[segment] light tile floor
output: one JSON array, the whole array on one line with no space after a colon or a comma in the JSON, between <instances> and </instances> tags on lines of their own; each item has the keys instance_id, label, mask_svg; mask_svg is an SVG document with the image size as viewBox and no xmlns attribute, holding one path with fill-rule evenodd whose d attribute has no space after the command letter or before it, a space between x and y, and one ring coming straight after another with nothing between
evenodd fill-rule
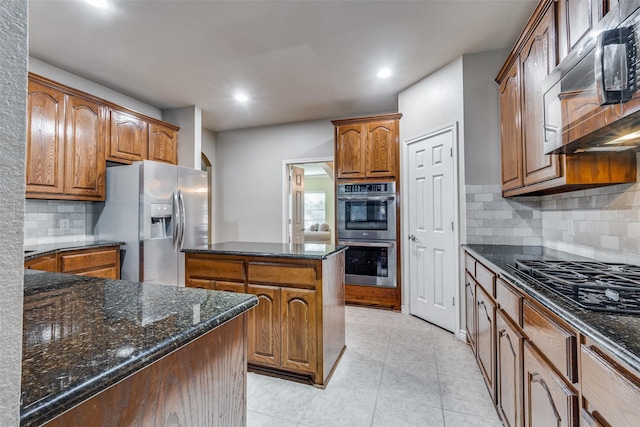
<instances>
[{"instance_id":1,"label":"light tile floor","mask_svg":"<svg viewBox=\"0 0 640 427\"><path fill-rule=\"evenodd\" d=\"M251 373L248 378L248 405L247 423L249 427L378 426L398 427L403 426L445 426L449 427L490 426L502 426L474 358L468 346L450 333L412 316L381 310L348 306L346 310L346 336L347 348L326 389L320 390L311 386Z\"/></svg>"}]
</instances>

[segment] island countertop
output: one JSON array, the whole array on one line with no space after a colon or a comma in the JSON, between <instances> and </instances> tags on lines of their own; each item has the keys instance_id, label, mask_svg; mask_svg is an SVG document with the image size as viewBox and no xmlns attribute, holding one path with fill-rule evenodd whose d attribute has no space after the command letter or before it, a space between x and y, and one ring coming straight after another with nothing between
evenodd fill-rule
<instances>
[{"instance_id":1,"label":"island countertop","mask_svg":"<svg viewBox=\"0 0 640 427\"><path fill-rule=\"evenodd\" d=\"M224 255L257 256L306 259L325 259L334 254L347 249L347 246L341 245L333 245L313 243L295 244L260 242L247 242L232 241L199 246L188 248L184 248L182 252L191 253Z\"/></svg>"},{"instance_id":2,"label":"island countertop","mask_svg":"<svg viewBox=\"0 0 640 427\"><path fill-rule=\"evenodd\" d=\"M169 354L246 311L257 304L257 298L251 295L60 274L25 271L24 285L23 358L22 366L21 425L37 425L53 418L121 380Z\"/></svg>"}]
</instances>

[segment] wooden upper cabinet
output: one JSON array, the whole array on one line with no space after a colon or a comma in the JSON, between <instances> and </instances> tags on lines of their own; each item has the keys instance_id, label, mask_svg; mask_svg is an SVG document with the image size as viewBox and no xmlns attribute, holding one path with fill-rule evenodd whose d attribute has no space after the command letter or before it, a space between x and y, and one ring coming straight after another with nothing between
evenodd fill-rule
<instances>
[{"instance_id":1,"label":"wooden upper cabinet","mask_svg":"<svg viewBox=\"0 0 640 427\"><path fill-rule=\"evenodd\" d=\"M177 128L162 124L155 123L151 122L149 126L148 160L151 160L173 164L177 164L177 156L178 134Z\"/></svg>"},{"instance_id":2,"label":"wooden upper cabinet","mask_svg":"<svg viewBox=\"0 0 640 427\"><path fill-rule=\"evenodd\" d=\"M524 182L522 172L522 133L520 81L520 62L517 57L499 88L500 104L500 129L501 151L501 166L502 186L503 190L508 190L522 187Z\"/></svg>"},{"instance_id":3,"label":"wooden upper cabinet","mask_svg":"<svg viewBox=\"0 0 640 427\"><path fill-rule=\"evenodd\" d=\"M109 143L108 160L119 162L127 162L140 161L147 158L148 135L148 123L141 118L127 112L111 109L110 114L110 134Z\"/></svg>"},{"instance_id":4,"label":"wooden upper cabinet","mask_svg":"<svg viewBox=\"0 0 640 427\"><path fill-rule=\"evenodd\" d=\"M27 194L31 193L50 194L62 194L64 187L64 140L65 94L58 90L29 79L28 90L27 135L26 190Z\"/></svg>"},{"instance_id":5,"label":"wooden upper cabinet","mask_svg":"<svg viewBox=\"0 0 640 427\"><path fill-rule=\"evenodd\" d=\"M396 168L396 160L398 149L398 143L397 120L380 121L367 124L366 141L366 177L394 177L397 175Z\"/></svg>"},{"instance_id":6,"label":"wooden upper cabinet","mask_svg":"<svg viewBox=\"0 0 640 427\"><path fill-rule=\"evenodd\" d=\"M336 129L336 146L335 150L336 154L337 174L337 178L364 178L366 174L365 171L365 134L364 125L360 124L338 126Z\"/></svg>"},{"instance_id":7,"label":"wooden upper cabinet","mask_svg":"<svg viewBox=\"0 0 640 427\"><path fill-rule=\"evenodd\" d=\"M391 115L376 116L332 121L335 127L335 151L336 175L338 179L396 178L398 174L399 142L399 120L402 114L389 114Z\"/></svg>"},{"instance_id":8,"label":"wooden upper cabinet","mask_svg":"<svg viewBox=\"0 0 640 427\"><path fill-rule=\"evenodd\" d=\"M558 177L562 174L558 155L544 155L544 114L542 84L544 80L557 64L556 52L555 19L553 3L543 16L533 33L524 47L520 57L522 70L522 111L526 112L526 118L523 122L523 146L524 184L529 185Z\"/></svg>"},{"instance_id":9,"label":"wooden upper cabinet","mask_svg":"<svg viewBox=\"0 0 640 427\"><path fill-rule=\"evenodd\" d=\"M106 172L105 149L104 141L106 140L107 124L105 107L96 102L75 96L68 95L66 114L65 177L64 193L68 195L77 195L89 199L104 200L105 194Z\"/></svg>"}]
</instances>

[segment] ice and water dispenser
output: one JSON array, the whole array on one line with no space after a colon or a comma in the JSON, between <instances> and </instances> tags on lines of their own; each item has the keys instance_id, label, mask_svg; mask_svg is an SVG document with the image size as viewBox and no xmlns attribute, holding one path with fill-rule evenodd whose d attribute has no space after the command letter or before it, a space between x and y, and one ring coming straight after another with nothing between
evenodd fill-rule
<instances>
[{"instance_id":1,"label":"ice and water dispenser","mask_svg":"<svg viewBox=\"0 0 640 427\"><path fill-rule=\"evenodd\" d=\"M171 204L151 204L151 210L150 214L151 222L151 238L161 238L171 236L171 232L173 213Z\"/></svg>"}]
</instances>

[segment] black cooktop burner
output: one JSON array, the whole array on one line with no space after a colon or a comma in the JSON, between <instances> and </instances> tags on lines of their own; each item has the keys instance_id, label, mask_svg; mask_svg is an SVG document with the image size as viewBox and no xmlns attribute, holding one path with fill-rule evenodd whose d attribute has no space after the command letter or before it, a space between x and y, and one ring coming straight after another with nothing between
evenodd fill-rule
<instances>
[{"instance_id":1,"label":"black cooktop burner","mask_svg":"<svg viewBox=\"0 0 640 427\"><path fill-rule=\"evenodd\" d=\"M613 263L531 260L516 260L514 269L520 274L535 281L541 285L566 298L583 308L592 310L623 313L640 314L640 266Z\"/></svg>"}]
</instances>

